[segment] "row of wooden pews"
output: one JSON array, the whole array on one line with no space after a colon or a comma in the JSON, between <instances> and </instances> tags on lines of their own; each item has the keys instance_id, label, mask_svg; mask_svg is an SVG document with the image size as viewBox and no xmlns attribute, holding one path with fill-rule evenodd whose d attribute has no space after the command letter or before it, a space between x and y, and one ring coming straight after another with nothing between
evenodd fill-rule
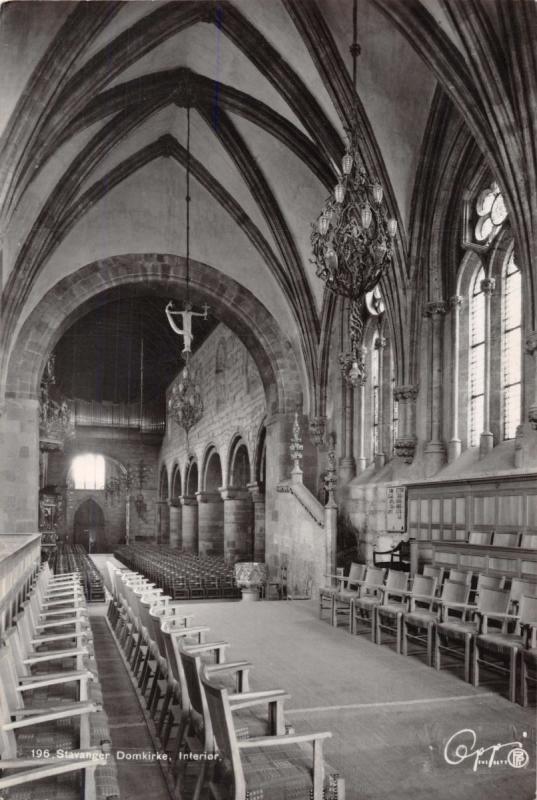
<instances>
[{"instance_id":1,"label":"row of wooden pews","mask_svg":"<svg viewBox=\"0 0 537 800\"><path fill-rule=\"evenodd\" d=\"M425 650L428 665L440 670L446 655L463 661L465 680L478 687L483 668L508 677L508 699L527 705L529 688L537 683L537 583L522 578L483 574L425 565L422 573L410 578L406 572L353 563L346 577L342 570L330 577L331 582L319 590L319 611L321 617L328 612L331 624L337 626L342 617L346 618L349 632L354 634L368 630L373 641L381 645L386 635L395 642L396 653L407 655L410 642Z\"/></svg>"},{"instance_id":2,"label":"row of wooden pews","mask_svg":"<svg viewBox=\"0 0 537 800\"><path fill-rule=\"evenodd\" d=\"M177 799L198 798L203 795L218 800L243 800L247 798L276 796L308 800L344 800L344 780L329 769L322 758L322 744L331 733L296 733L286 721L284 705L289 696L284 690L250 690L251 663L241 660L228 660L229 642L205 640L210 628L197 625L186 605L176 602L142 574L128 569L121 569L108 562L113 595L108 610L109 623L152 718L162 747L169 757L170 776Z\"/></svg>"},{"instance_id":3,"label":"row of wooden pews","mask_svg":"<svg viewBox=\"0 0 537 800\"><path fill-rule=\"evenodd\" d=\"M120 797L107 717L102 707L102 697L92 647L92 638L82 583L78 572L55 576L46 563L31 572L5 617L0 650L0 796L8 800L47 800L52 797L68 800L109 800Z\"/></svg>"}]
</instances>

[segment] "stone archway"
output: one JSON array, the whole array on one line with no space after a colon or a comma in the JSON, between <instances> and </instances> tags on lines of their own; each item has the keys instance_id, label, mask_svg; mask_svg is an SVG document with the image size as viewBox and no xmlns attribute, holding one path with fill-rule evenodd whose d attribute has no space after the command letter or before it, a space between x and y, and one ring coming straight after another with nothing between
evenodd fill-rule
<instances>
[{"instance_id":1,"label":"stone archway","mask_svg":"<svg viewBox=\"0 0 537 800\"><path fill-rule=\"evenodd\" d=\"M98 552L104 552L105 548L104 535L104 514L100 505L90 498L80 504L75 513L73 525L73 542L82 546L87 553Z\"/></svg>"},{"instance_id":2,"label":"stone archway","mask_svg":"<svg viewBox=\"0 0 537 800\"><path fill-rule=\"evenodd\" d=\"M96 261L65 277L44 295L18 329L8 354L2 364L3 412L0 418L0 429L8 474L0 484L0 532L37 530L39 474L39 450L37 445L39 384L48 356L65 331L78 319L93 309L113 299L128 288L155 294L170 299L181 299L185 285L185 261L182 257L166 254L126 254ZM271 451L277 481L284 477L288 459L287 445L292 416L297 404L302 405L302 387L307 385L303 358L284 337L276 321L254 295L234 280L205 264L191 261L190 299L196 304L209 303L213 313L233 331L248 349L256 364L264 387L268 412L278 423L273 429L274 446Z\"/></svg>"}]
</instances>

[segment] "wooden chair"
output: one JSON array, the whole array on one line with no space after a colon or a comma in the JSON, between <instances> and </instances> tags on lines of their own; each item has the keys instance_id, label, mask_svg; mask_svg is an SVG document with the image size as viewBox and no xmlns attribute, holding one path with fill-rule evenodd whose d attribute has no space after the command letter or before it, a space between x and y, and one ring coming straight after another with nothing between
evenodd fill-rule
<instances>
[{"instance_id":1,"label":"wooden chair","mask_svg":"<svg viewBox=\"0 0 537 800\"><path fill-rule=\"evenodd\" d=\"M363 594L358 598L354 599L354 632L357 632L357 621L370 627L372 641L376 642L376 627L377 612L378 608L382 602L385 592L395 594L397 591L401 597L406 590L408 583L408 575L404 572L389 569L387 573L386 581L383 586L376 585L372 593ZM378 572L373 578L374 581L378 577Z\"/></svg>"},{"instance_id":2,"label":"wooden chair","mask_svg":"<svg viewBox=\"0 0 537 800\"><path fill-rule=\"evenodd\" d=\"M364 612L371 602L371 609L378 600L378 591L384 585L385 573L384 569L368 566L365 575L362 580L357 581L358 592L356 596L352 598L350 602L349 623L349 632L354 634L357 633L357 622L361 619ZM364 600L363 606L358 606L358 599Z\"/></svg>"},{"instance_id":3,"label":"wooden chair","mask_svg":"<svg viewBox=\"0 0 537 800\"><path fill-rule=\"evenodd\" d=\"M473 572L455 569L449 569L449 580L456 583L464 583L471 587L473 579Z\"/></svg>"},{"instance_id":4,"label":"wooden chair","mask_svg":"<svg viewBox=\"0 0 537 800\"><path fill-rule=\"evenodd\" d=\"M537 625L532 625L527 627L526 632L526 643L525 647L521 652L521 702L523 706L528 706L529 684L537 685Z\"/></svg>"},{"instance_id":5,"label":"wooden chair","mask_svg":"<svg viewBox=\"0 0 537 800\"><path fill-rule=\"evenodd\" d=\"M459 658L461 654L460 648L449 647L449 642L453 640L463 646L464 673L466 682L470 682L470 656L473 637L479 633L479 615L488 614L507 614L509 605L509 593L496 589L484 588L479 591L477 605L452 602L442 604L442 619L436 626L435 653L435 665L437 670L441 670L441 652L447 652ZM463 616L457 619L449 615L450 610L457 612L464 612ZM471 619L466 619L469 614Z\"/></svg>"},{"instance_id":6,"label":"wooden chair","mask_svg":"<svg viewBox=\"0 0 537 800\"><path fill-rule=\"evenodd\" d=\"M341 585L341 582L344 578L344 568L336 568L335 574L327 574L323 577L330 579L330 583L324 586L319 588L319 618L322 619L323 614L327 609L329 612L331 622L333 618L333 611L334 597Z\"/></svg>"},{"instance_id":7,"label":"wooden chair","mask_svg":"<svg viewBox=\"0 0 537 800\"><path fill-rule=\"evenodd\" d=\"M181 644L179 648L190 702L190 712L184 738L183 754L216 754L218 749L215 740L204 687L201 679L202 671L217 685L227 689L223 681L234 678L236 686L235 692L228 696L233 708L242 712L240 721L237 714L234 715L235 736L239 739L247 739L253 736L274 735L282 735L286 733L284 720L283 703L290 696L283 690L275 690L256 692L249 692L249 671L252 664L246 661L230 662L218 665L203 665L200 654L188 653ZM201 761L192 800L198 800L212 770L208 769L210 762ZM251 713L244 719L244 710L258 706L261 702L269 708L265 719ZM181 770L179 774L177 787L181 797L184 793L183 781L186 770ZM180 764L186 766L188 761L180 759Z\"/></svg>"},{"instance_id":8,"label":"wooden chair","mask_svg":"<svg viewBox=\"0 0 537 800\"><path fill-rule=\"evenodd\" d=\"M348 576L340 579L340 584L336 592L333 597L332 610L332 625L337 627L338 623L338 615L350 616L351 601L359 595L359 582L364 579L366 572L366 565L352 562L350 567Z\"/></svg>"},{"instance_id":9,"label":"wooden chair","mask_svg":"<svg viewBox=\"0 0 537 800\"><path fill-rule=\"evenodd\" d=\"M509 676L509 698L512 703L516 701L518 653L526 646L526 640L524 636L525 629L537 626L537 597L533 596L522 595L519 599L519 607L516 616L506 613L490 611L486 612L478 612L481 619L481 631L474 639L473 662L473 686L479 686L480 665ZM507 623L511 620L515 621L515 630L511 633L507 633ZM489 629L489 621L497 622L496 628ZM483 654L487 655L486 659Z\"/></svg>"},{"instance_id":10,"label":"wooden chair","mask_svg":"<svg viewBox=\"0 0 537 800\"><path fill-rule=\"evenodd\" d=\"M373 555L373 560L374 566L410 572L410 543L403 540L391 549L383 551L374 550Z\"/></svg>"},{"instance_id":11,"label":"wooden chair","mask_svg":"<svg viewBox=\"0 0 537 800\"><path fill-rule=\"evenodd\" d=\"M422 570L422 575L426 577L432 577L436 578L437 582L437 592L438 596L441 592L444 578L444 568L442 567L430 564L424 564Z\"/></svg>"},{"instance_id":12,"label":"wooden chair","mask_svg":"<svg viewBox=\"0 0 537 800\"><path fill-rule=\"evenodd\" d=\"M291 796L296 800L322 800L323 796L344 800L344 782L339 775L330 775L324 765L321 743L332 735L328 732L263 737L238 741L232 717L240 708L241 702L233 703L226 689L216 686L205 675L202 679L213 731L220 758L216 768L214 777L209 784L209 793L211 800L245 800L256 797L270 798L272 792L279 797Z\"/></svg>"},{"instance_id":13,"label":"wooden chair","mask_svg":"<svg viewBox=\"0 0 537 800\"><path fill-rule=\"evenodd\" d=\"M432 608L416 607L416 601L411 597L409 611L404 614L403 619L402 642L402 655L408 655L408 640L424 644L426 648L428 665L432 667L433 659L433 647L436 624L439 617L440 603L468 603L470 587L467 583L458 583L448 580L443 583L441 595L432 604Z\"/></svg>"},{"instance_id":14,"label":"wooden chair","mask_svg":"<svg viewBox=\"0 0 537 800\"><path fill-rule=\"evenodd\" d=\"M401 653L402 631L402 620L410 602L410 608L415 612L419 609L423 609L428 612L432 611L437 582L436 578L417 575L413 579L411 591L403 590L390 591L387 587L382 591L383 596L382 601L376 608L376 641L380 646L382 631L388 632L395 635L396 645L396 652Z\"/></svg>"}]
</instances>

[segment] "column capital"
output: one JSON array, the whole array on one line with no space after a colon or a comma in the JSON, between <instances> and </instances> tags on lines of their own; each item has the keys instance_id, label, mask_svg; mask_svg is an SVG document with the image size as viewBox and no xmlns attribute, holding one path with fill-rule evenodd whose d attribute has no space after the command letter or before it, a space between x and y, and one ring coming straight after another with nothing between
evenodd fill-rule
<instances>
[{"instance_id":1,"label":"column capital","mask_svg":"<svg viewBox=\"0 0 537 800\"><path fill-rule=\"evenodd\" d=\"M169 499L169 503L170 507L179 507L180 505L180 498L178 497L174 498Z\"/></svg>"},{"instance_id":2,"label":"column capital","mask_svg":"<svg viewBox=\"0 0 537 800\"><path fill-rule=\"evenodd\" d=\"M485 295L490 297L494 293L496 282L494 278L486 278L481 281L480 286L481 289Z\"/></svg>"},{"instance_id":3,"label":"column capital","mask_svg":"<svg viewBox=\"0 0 537 800\"><path fill-rule=\"evenodd\" d=\"M239 487L229 486L227 487L220 487L219 491L221 499L225 501L228 500L250 500L250 494L247 487Z\"/></svg>"},{"instance_id":4,"label":"column capital","mask_svg":"<svg viewBox=\"0 0 537 800\"><path fill-rule=\"evenodd\" d=\"M455 295L450 298L449 303L450 306L452 310L458 310L462 305L464 301L464 297L461 295Z\"/></svg>"},{"instance_id":5,"label":"column capital","mask_svg":"<svg viewBox=\"0 0 537 800\"><path fill-rule=\"evenodd\" d=\"M533 355L537 348L537 331L531 331L526 338L525 347L526 353Z\"/></svg>"},{"instance_id":6,"label":"column capital","mask_svg":"<svg viewBox=\"0 0 537 800\"><path fill-rule=\"evenodd\" d=\"M407 400L415 401L419 392L419 383L414 385L401 385L394 387L393 393L394 395L394 399L398 401L409 401Z\"/></svg>"},{"instance_id":7,"label":"column capital","mask_svg":"<svg viewBox=\"0 0 537 800\"><path fill-rule=\"evenodd\" d=\"M197 501L195 496L186 496L184 495L178 498L181 505L182 506L195 506L197 505Z\"/></svg>"},{"instance_id":8,"label":"column capital","mask_svg":"<svg viewBox=\"0 0 537 800\"><path fill-rule=\"evenodd\" d=\"M426 303L424 312L426 317L427 316L433 317L437 315L445 314L447 309L447 305L445 301L441 300L429 301L431 302Z\"/></svg>"},{"instance_id":9,"label":"column capital","mask_svg":"<svg viewBox=\"0 0 537 800\"><path fill-rule=\"evenodd\" d=\"M265 494L263 488L261 484L257 482L253 482L248 484L247 483L247 488L250 493L253 503L265 503Z\"/></svg>"},{"instance_id":10,"label":"column capital","mask_svg":"<svg viewBox=\"0 0 537 800\"><path fill-rule=\"evenodd\" d=\"M375 349L381 349L385 348L387 344L387 340L386 337L382 337L380 336L376 338L375 343Z\"/></svg>"},{"instance_id":11,"label":"column capital","mask_svg":"<svg viewBox=\"0 0 537 800\"><path fill-rule=\"evenodd\" d=\"M199 491L195 493L195 497L198 504L216 502L220 502L221 500L220 490L213 492L203 491Z\"/></svg>"}]
</instances>

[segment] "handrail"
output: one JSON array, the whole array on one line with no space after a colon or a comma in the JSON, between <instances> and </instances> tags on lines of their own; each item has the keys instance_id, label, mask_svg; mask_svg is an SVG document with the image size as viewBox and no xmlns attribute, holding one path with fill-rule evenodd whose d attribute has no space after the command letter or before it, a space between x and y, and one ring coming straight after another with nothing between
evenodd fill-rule
<instances>
[{"instance_id":1,"label":"handrail","mask_svg":"<svg viewBox=\"0 0 537 800\"><path fill-rule=\"evenodd\" d=\"M278 492L293 494L298 501L306 511L321 528L325 528L324 509L322 505L308 489L301 483L293 483L289 481L284 481L276 486Z\"/></svg>"}]
</instances>

